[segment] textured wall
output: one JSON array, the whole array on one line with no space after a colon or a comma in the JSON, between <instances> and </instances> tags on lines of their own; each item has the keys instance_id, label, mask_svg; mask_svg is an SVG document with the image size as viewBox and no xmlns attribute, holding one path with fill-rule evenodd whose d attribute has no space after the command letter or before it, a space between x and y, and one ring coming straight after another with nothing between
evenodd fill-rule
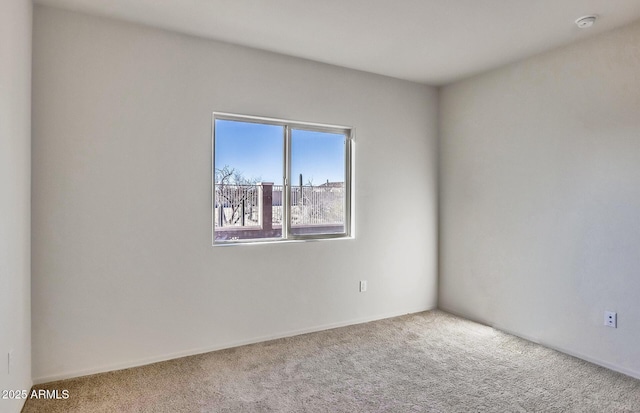
<instances>
[{"instance_id":1,"label":"textured wall","mask_svg":"<svg viewBox=\"0 0 640 413\"><path fill-rule=\"evenodd\" d=\"M33 344L34 380L39 381L110 369L257 340L433 308L436 303L436 89L421 85L129 24L37 6L34 25L33 248ZM211 247L211 112L218 111L354 126L357 134L355 152L355 240L225 247ZM395 212L388 200L410 193L409 213ZM358 280L369 281L369 291L358 293Z\"/></svg>"},{"instance_id":2,"label":"textured wall","mask_svg":"<svg viewBox=\"0 0 640 413\"><path fill-rule=\"evenodd\" d=\"M30 390L31 384L30 278L30 220L31 136L31 50L32 6L29 0L3 0L0 4L0 390ZM24 400L12 400L0 399L0 412L19 412ZM11 372L7 367L7 354L12 351Z\"/></svg>"},{"instance_id":3,"label":"textured wall","mask_svg":"<svg viewBox=\"0 0 640 413\"><path fill-rule=\"evenodd\" d=\"M441 218L439 307L478 320L640 377L640 300L640 115L640 23L448 86L441 91L440 113L441 129ZM619 311L619 329L603 327L604 310Z\"/></svg>"}]
</instances>

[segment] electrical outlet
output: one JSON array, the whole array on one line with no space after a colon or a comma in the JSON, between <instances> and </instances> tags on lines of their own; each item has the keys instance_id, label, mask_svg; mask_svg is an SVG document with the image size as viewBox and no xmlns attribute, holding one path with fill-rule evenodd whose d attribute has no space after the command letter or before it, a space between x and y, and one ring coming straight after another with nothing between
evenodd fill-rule
<instances>
[{"instance_id":1,"label":"electrical outlet","mask_svg":"<svg viewBox=\"0 0 640 413\"><path fill-rule=\"evenodd\" d=\"M604 318L604 325L609 327L616 328L617 328L617 313L612 311L605 311Z\"/></svg>"},{"instance_id":2,"label":"electrical outlet","mask_svg":"<svg viewBox=\"0 0 640 413\"><path fill-rule=\"evenodd\" d=\"M367 290L367 281L365 280L361 280L360 283L360 292L366 292Z\"/></svg>"}]
</instances>

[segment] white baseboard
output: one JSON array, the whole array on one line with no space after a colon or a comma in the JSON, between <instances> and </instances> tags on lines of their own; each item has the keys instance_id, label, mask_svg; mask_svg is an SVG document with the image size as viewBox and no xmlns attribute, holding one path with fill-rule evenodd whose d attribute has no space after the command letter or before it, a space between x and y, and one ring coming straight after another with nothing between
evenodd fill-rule
<instances>
[{"instance_id":1,"label":"white baseboard","mask_svg":"<svg viewBox=\"0 0 640 413\"><path fill-rule=\"evenodd\" d=\"M598 359L570 350L550 344L546 343L540 343L544 346L552 349L569 355L603 367L608 369L640 380L640 372L630 369L624 367L619 365Z\"/></svg>"},{"instance_id":2,"label":"white baseboard","mask_svg":"<svg viewBox=\"0 0 640 413\"><path fill-rule=\"evenodd\" d=\"M559 346L543 341L538 338L519 333L487 321L485 320L476 320L472 317L461 313L444 308L439 308L440 310L481 324L486 325L506 333L560 352L600 366L619 373L632 377L636 379L640 379L640 372L612 363L596 358Z\"/></svg>"},{"instance_id":3,"label":"white baseboard","mask_svg":"<svg viewBox=\"0 0 640 413\"><path fill-rule=\"evenodd\" d=\"M257 337L225 343L214 346L183 351L159 356L113 364L105 365L99 367L34 378L33 383L34 385L75 378L84 376L137 367L173 359L195 355L251 344L326 330L374 321L410 314L433 310L435 306L428 308L409 309L401 311L332 323L301 329L283 332L271 335Z\"/></svg>"},{"instance_id":4,"label":"white baseboard","mask_svg":"<svg viewBox=\"0 0 640 413\"><path fill-rule=\"evenodd\" d=\"M559 346L537 339L531 339L524 335L512 331L508 329L501 328L500 326L492 326L495 328L508 334L532 341L540 345L577 358L622 374L638 379L640 379L640 372L612 363L596 358Z\"/></svg>"}]
</instances>

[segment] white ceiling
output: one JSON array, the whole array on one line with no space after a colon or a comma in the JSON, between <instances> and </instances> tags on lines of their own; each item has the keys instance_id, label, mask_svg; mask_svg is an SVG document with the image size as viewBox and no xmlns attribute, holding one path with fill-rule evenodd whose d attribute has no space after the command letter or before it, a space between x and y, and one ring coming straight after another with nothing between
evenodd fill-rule
<instances>
[{"instance_id":1,"label":"white ceiling","mask_svg":"<svg viewBox=\"0 0 640 413\"><path fill-rule=\"evenodd\" d=\"M434 85L440 85L626 24L640 18L640 0L240 0L35 0L41 4L116 18L332 64ZM596 14L600 18L591 29L577 29L574 20L588 14Z\"/></svg>"}]
</instances>

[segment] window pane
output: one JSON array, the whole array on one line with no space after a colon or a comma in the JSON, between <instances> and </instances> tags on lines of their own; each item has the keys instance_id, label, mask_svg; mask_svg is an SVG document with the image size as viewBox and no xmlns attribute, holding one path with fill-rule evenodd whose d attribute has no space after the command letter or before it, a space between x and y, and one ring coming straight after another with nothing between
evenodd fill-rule
<instances>
[{"instance_id":1,"label":"window pane","mask_svg":"<svg viewBox=\"0 0 640 413\"><path fill-rule=\"evenodd\" d=\"M230 240L246 240L270 238L280 238L282 234L282 181L284 158L284 126L215 119L214 151L215 155L214 164L215 171L214 226L215 241Z\"/></svg>"},{"instance_id":2,"label":"window pane","mask_svg":"<svg viewBox=\"0 0 640 413\"><path fill-rule=\"evenodd\" d=\"M341 134L295 129L291 129L291 234L296 235L336 234L345 233L345 217L346 183L345 164L346 136Z\"/></svg>"}]
</instances>

